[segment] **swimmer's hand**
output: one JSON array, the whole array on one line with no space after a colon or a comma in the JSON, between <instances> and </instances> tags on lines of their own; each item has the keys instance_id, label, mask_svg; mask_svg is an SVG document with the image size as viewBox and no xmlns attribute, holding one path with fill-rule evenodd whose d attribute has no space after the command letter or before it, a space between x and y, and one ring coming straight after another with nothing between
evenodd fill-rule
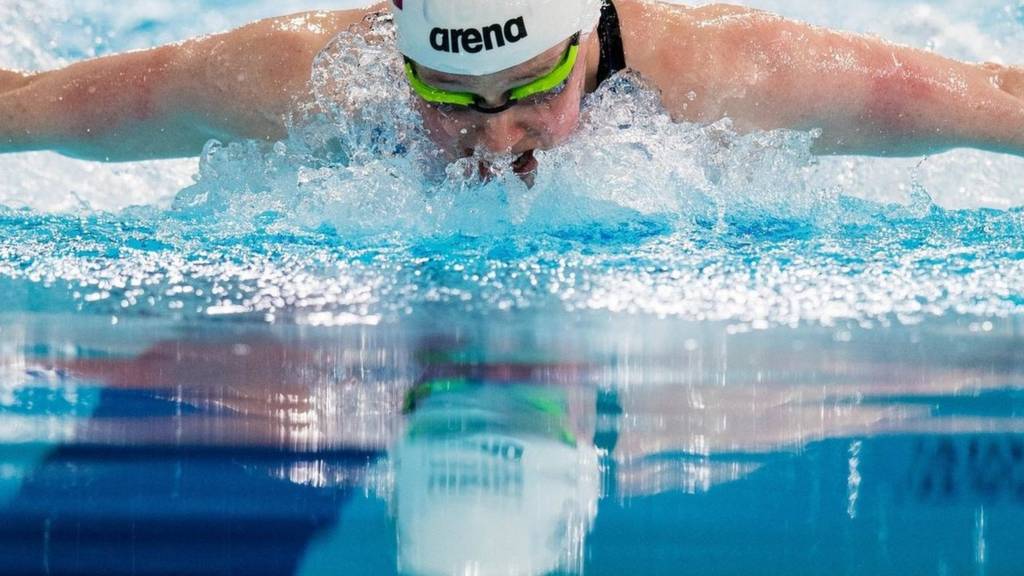
<instances>
[{"instance_id":1,"label":"swimmer's hand","mask_svg":"<svg viewBox=\"0 0 1024 576\"><path fill-rule=\"evenodd\" d=\"M285 136L285 119L295 103L308 98L312 62L320 49L340 31L361 20L371 10L308 13L260 21L234 31L157 48L79 62L59 70L30 74L0 70L0 153L49 149L77 158L111 161L197 156L208 140L279 139Z\"/></svg>"},{"instance_id":2,"label":"swimmer's hand","mask_svg":"<svg viewBox=\"0 0 1024 576\"><path fill-rule=\"evenodd\" d=\"M960 62L918 49L891 44L873 37L830 31L745 8L721 5L692 8L634 0L620 0L624 6L625 38L629 62L660 89L667 108L679 120L707 123L729 116L740 130L787 128L822 130L816 147L819 153L855 153L898 156L923 154L963 146L1024 155L1024 69L991 64L979 65Z\"/></svg>"}]
</instances>

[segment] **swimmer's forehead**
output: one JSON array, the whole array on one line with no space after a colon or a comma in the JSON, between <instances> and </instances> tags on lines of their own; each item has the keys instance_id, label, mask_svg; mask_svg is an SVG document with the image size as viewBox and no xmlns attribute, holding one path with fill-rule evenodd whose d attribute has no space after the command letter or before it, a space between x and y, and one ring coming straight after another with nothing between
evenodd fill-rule
<instances>
[{"instance_id":1,"label":"swimmer's forehead","mask_svg":"<svg viewBox=\"0 0 1024 576\"><path fill-rule=\"evenodd\" d=\"M566 41L552 48L538 56L520 65L488 75L480 76L457 75L438 71L417 64L416 69L421 78L429 84L445 88L475 87L509 83L518 84L531 81L551 72L558 64L568 47L571 40Z\"/></svg>"}]
</instances>

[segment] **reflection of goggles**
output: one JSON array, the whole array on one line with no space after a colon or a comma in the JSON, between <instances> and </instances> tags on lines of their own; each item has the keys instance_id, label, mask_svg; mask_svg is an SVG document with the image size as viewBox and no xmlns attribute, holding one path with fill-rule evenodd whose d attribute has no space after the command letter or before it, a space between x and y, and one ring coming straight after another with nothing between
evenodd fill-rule
<instances>
[{"instance_id":1,"label":"reflection of goggles","mask_svg":"<svg viewBox=\"0 0 1024 576\"><path fill-rule=\"evenodd\" d=\"M569 46L560 62L551 72L524 85L509 90L506 94L504 103L496 107L487 107L482 97L474 93L448 91L428 85L420 79L415 70L414 63L406 57L405 72L412 89L421 98L428 103L466 107L482 113L497 113L502 112L528 98L552 92L564 85L575 68L579 50L580 32L572 37Z\"/></svg>"},{"instance_id":2,"label":"reflection of goggles","mask_svg":"<svg viewBox=\"0 0 1024 576\"><path fill-rule=\"evenodd\" d=\"M527 384L523 386L505 386L507 403L511 407L519 406L524 408L525 421L517 426L507 417L502 425L513 425L519 434L538 433L542 436L551 436L569 446L576 446L577 438L568 426L568 407L564 399L550 389ZM463 377L429 379L417 384L406 393L403 404L403 414L413 414L428 398L447 394L465 395L474 385L479 383ZM416 422L406 433L409 438L423 436L466 435L483 431L463 423L454 430L449 419L433 419Z\"/></svg>"}]
</instances>

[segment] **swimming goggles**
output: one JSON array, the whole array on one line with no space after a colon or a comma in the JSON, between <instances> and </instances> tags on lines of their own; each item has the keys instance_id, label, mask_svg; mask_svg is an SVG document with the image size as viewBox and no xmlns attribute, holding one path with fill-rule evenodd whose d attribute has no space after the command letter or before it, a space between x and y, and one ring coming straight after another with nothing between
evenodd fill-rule
<instances>
[{"instance_id":1,"label":"swimming goggles","mask_svg":"<svg viewBox=\"0 0 1024 576\"><path fill-rule=\"evenodd\" d=\"M509 90L505 95L505 103L496 107L488 107L482 97L474 93L448 91L426 84L416 73L414 63L409 59L405 58L405 72L412 89L421 98L428 103L469 108L481 113L494 114L502 112L530 97L554 91L565 83L574 70L579 51L580 33L576 33L572 38L569 46L559 64L550 72L524 85Z\"/></svg>"}]
</instances>

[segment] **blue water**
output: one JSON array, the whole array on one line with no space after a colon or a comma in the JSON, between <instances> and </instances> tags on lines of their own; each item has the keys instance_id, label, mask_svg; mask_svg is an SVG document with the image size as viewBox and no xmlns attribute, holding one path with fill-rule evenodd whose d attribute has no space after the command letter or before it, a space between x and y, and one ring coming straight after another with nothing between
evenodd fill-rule
<instances>
[{"instance_id":1,"label":"blue water","mask_svg":"<svg viewBox=\"0 0 1024 576\"><path fill-rule=\"evenodd\" d=\"M813 157L812 134L784 131L739 135L727 120L710 126L673 125L640 79L623 75L586 100L584 125L566 146L538 154L542 169L531 189L509 172L510 158L491 157L495 178L480 181L474 158L449 167L439 163L409 108L386 24L376 28L380 45L340 37L318 59L312 77L321 114L298 117L287 140L272 145L210 143L199 160L99 166L37 153L0 158L0 419L0 574L951 574L1016 575L1024 570L1024 282L1024 159L970 151L906 160ZM209 32L275 13L337 3L233 1L148 2L129 9L84 0L30 0L0 7L0 66L42 67ZM1024 39L1019 2L870 3L843 11L767 0L757 5L824 24L872 32L961 58L1019 60ZM366 89L337 94L338 78Z\"/></svg>"}]
</instances>

